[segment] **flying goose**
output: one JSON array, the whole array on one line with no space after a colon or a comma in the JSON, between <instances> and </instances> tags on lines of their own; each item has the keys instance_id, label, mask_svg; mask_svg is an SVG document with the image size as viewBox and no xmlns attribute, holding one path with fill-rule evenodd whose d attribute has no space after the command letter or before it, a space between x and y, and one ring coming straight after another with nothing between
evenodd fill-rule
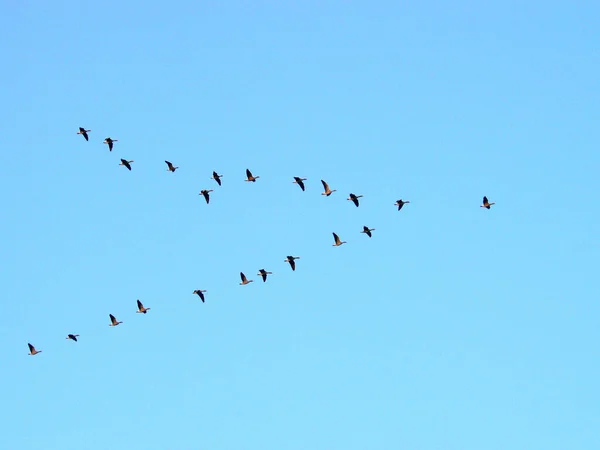
<instances>
[{"instance_id":1,"label":"flying goose","mask_svg":"<svg viewBox=\"0 0 600 450\"><path fill-rule=\"evenodd\" d=\"M363 195L358 195L358 196L350 192L349 197L347 200L351 200L355 205L357 208L359 205L358 197L359 198L363 197Z\"/></svg>"},{"instance_id":2,"label":"flying goose","mask_svg":"<svg viewBox=\"0 0 600 450\"><path fill-rule=\"evenodd\" d=\"M494 202L490 203L488 200L488 199L485 195L483 198L483 204L479 206L488 209L492 208L490 207L496 203Z\"/></svg>"},{"instance_id":3,"label":"flying goose","mask_svg":"<svg viewBox=\"0 0 600 450\"><path fill-rule=\"evenodd\" d=\"M264 269L260 269L258 275L262 276L263 282L266 282L268 273L269 274L272 274L272 272L268 272Z\"/></svg>"},{"instance_id":4,"label":"flying goose","mask_svg":"<svg viewBox=\"0 0 600 450\"><path fill-rule=\"evenodd\" d=\"M404 201L401 199L400 199L393 205L397 205L398 207L398 211L400 211L405 204L410 203L410 201Z\"/></svg>"},{"instance_id":5,"label":"flying goose","mask_svg":"<svg viewBox=\"0 0 600 450\"><path fill-rule=\"evenodd\" d=\"M211 178L215 180L218 184L220 187L221 185L221 180L220 178L224 175L220 175L215 171L213 171L213 176Z\"/></svg>"},{"instance_id":6,"label":"flying goose","mask_svg":"<svg viewBox=\"0 0 600 450\"><path fill-rule=\"evenodd\" d=\"M242 282L241 281L240 285L246 285L254 281L252 280L248 280L242 271L241 273L240 271L240 275Z\"/></svg>"},{"instance_id":7,"label":"flying goose","mask_svg":"<svg viewBox=\"0 0 600 450\"><path fill-rule=\"evenodd\" d=\"M140 300L138 299L137 301L138 311L135 312L137 313L141 313L145 314L152 308L145 308Z\"/></svg>"},{"instance_id":8,"label":"flying goose","mask_svg":"<svg viewBox=\"0 0 600 450\"><path fill-rule=\"evenodd\" d=\"M121 321L117 321L115 317L111 314L109 314L110 320L111 320L111 324L108 326L116 326L122 323Z\"/></svg>"},{"instance_id":9,"label":"flying goose","mask_svg":"<svg viewBox=\"0 0 600 450\"><path fill-rule=\"evenodd\" d=\"M42 352L40 349L40 351L36 350L34 346L32 344L28 343L28 346L30 351L29 355L33 355L32 356Z\"/></svg>"},{"instance_id":10,"label":"flying goose","mask_svg":"<svg viewBox=\"0 0 600 450\"><path fill-rule=\"evenodd\" d=\"M131 167L130 164L131 163L135 162L133 160L129 160L121 159L121 163L119 165L125 166L127 169L131 171Z\"/></svg>"},{"instance_id":11,"label":"flying goose","mask_svg":"<svg viewBox=\"0 0 600 450\"><path fill-rule=\"evenodd\" d=\"M171 172L175 172L179 167L177 166L173 166L172 162L166 161L165 162L168 166L167 170Z\"/></svg>"},{"instance_id":12,"label":"flying goose","mask_svg":"<svg viewBox=\"0 0 600 450\"><path fill-rule=\"evenodd\" d=\"M205 297L203 293L208 291L204 290L195 290L194 289L193 294L197 294L200 298L203 303L205 303Z\"/></svg>"},{"instance_id":13,"label":"flying goose","mask_svg":"<svg viewBox=\"0 0 600 450\"><path fill-rule=\"evenodd\" d=\"M76 342L77 342L77 337L80 335L76 334L67 334L69 335L65 338L68 339L72 340Z\"/></svg>"},{"instance_id":14,"label":"flying goose","mask_svg":"<svg viewBox=\"0 0 600 450\"><path fill-rule=\"evenodd\" d=\"M307 180L308 179L304 178L294 176L294 180L293 183L298 184L302 191L305 191L305 186L303 182Z\"/></svg>"},{"instance_id":15,"label":"flying goose","mask_svg":"<svg viewBox=\"0 0 600 450\"><path fill-rule=\"evenodd\" d=\"M366 226L363 226L363 231L361 231L361 233L365 233L367 236L372 237L372 236L371 232L375 230L376 229L370 229Z\"/></svg>"},{"instance_id":16,"label":"flying goose","mask_svg":"<svg viewBox=\"0 0 600 450\"><path fill-rule=\"evenodd\" d=\"M207 204L209 204L210 199L209 194L211 192L213 192L213 190L201 190L201 193L200 191L199 195L203 195L205 199Z\"/></svg>"},{"instance_id":17,"label":"flying goose","mask_svg":"<svg viewBox=\"0 0 600 450\"><path fill-rule=\"evenodd\" d=\"M341 241L338 235L334 232L335 233L332 233L334 238L335 244L334 242L333 246L341 246L341 245L346 243L346 241Z\"/></svg>"},{"instance_id":18,"label":"flying goose","mask_svg":"<svg viewBox=\"0 0 600 450\"><path fill-rule=\"evenodd\" d=\"M284 260L284 262L288 262L290 265L293 271L295 271L295 267L296 267L295 261L296 259L300 259L300 257L291 256L287 256L286 260Z\"/></svg>"},{"instance_id":19,"label":"flying goose","mask_svg":"<svg viewBox=\"0 0 600 450\"><path fill-rule=\"evenodd\" d=\"M321 180L322 183L324 187L324 192L320 195L324 195L329 196L334 192L336 192L336 190L331 190L328 185L324 180Z\"/></svg>"},{"instance_id":20,"label":"flying goose","mask_svg":"<svg viewBox=\"0 0 600 450\"><path fill-rule=\"evenodd\" d=\"M116 139L112 139L109 137L107 137L103 143L108 145L109 151L112 151L113 147L113 143L119 141Z\"/></svg>"},{"instance_id":21,"label":"flying goose","mask_svg":"<svg viewBox=\"0 0 600 450\"><path fill-rule=\"evenodd\" d=\"M90 132L91 132L91 130L87 130L82 127L79 127L79 132L76 133L78 134L82 134L86 141L89 141L89 137L87 133Z\"/></svg>"},{"instance_id":22,"label":"flying goose","mask_svg":"<svg viewBox=\"0 0 600 450\"><path fill-rule=\"evenodd\" d=\"M257 179L261 177L259 176L253 176L250 170L248 169L246 169L246 171L247 179L244 181L251 182L256 182Z\"/></svg>"}]
</instances>

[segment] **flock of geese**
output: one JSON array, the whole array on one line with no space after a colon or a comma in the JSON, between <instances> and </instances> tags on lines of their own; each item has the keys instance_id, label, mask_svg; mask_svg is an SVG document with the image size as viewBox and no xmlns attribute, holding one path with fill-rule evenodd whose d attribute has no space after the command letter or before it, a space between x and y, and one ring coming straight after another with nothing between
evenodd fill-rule
<instances>
[{"instance_id":1,"label":"flock of geese","mask_svg":"<svg viewBox=\"0 0 600 450\"><path fill-rule=\"evenodd\" d=\"M289 255L284 261L289 264L292 270L295 271L296 267L295 261L301 257ZM337 190L331 189L325 180L321 180L324 190L321 195L329 196ZM364 196L350 193L347 200L352 201L355 206L360 207L359 199ZM110 152L112 152L114 145L119 140L108 137L102 142L108 146ZM146 308L138 298L136 313L146 314L151 308ZM294 183L298 185L305 192L305 184L306 178L294 176ZM261 177L253 175L249 169L246 169L246 182L255 182ZM135 161L121 158L119 165L126 167L130 172L132 169L131 164ZM261 276L263 282L267 282L267 276L273 273L261 268L256 276ZM199 195L203 196L208 205L210 201L210 192L214 191L205 189L200 191ZM196 289L192 294L197 295L204 304L206 290ZM220 187L222 184L221 175L214 170L211 177ZM77 134L81 135L88 141L90 131L80 126ZM240 285L247 285L255 280L249 280L243 272L239 272L241 280ZM484 196L480 207L490 209L494 202L489 202L488 198ZM335 247L345 244L335 232L332 232ZM117 320L113 314L109 314L110 324L111 327L117 326L123 322ZM400 210L411 201L399 199L394 204ZM376 229L363 226L361 233L366 234L371 239L372 233ZM36 355L43 350L38 350L30 343L28 343L29 351L29 355ZM180 167L174 165L169 161L164 161L167 165L167 171L174 172ZM66 339L77 342L78 334L68 334Z\"/></svg>"}]
</instances>

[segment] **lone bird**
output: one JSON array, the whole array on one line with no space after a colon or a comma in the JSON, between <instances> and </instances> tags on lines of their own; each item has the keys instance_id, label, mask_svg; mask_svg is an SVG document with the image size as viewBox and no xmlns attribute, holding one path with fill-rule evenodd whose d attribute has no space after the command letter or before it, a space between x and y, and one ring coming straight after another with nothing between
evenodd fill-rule
<instances>
[{"instance_id":1,"label":"lone bird","mask_svg":"<svg viewBox=\"0 0 600 450\"><path fill-rule=\"evenodd\" d=\"M483 198L483 204L479 206L482 207L486 207L484 208L489 209L492 208L490 207L496 203L494 202L490 203L488 200L488 199L485 195Z\"/></svg>"},{"instance_id":2,"label":"lone bird","mask_svg":"<svg viewBox=\"0 0 600 450\"><path fill-rule=\"evenodd\" d=\"M261 177L259 176L253 176L250 170L248 169L246 169L246 171L247 179L244 181L251 182L256 182L257 179Z\"/></svg>"},{"instance_id":3,"label":"lone bird","mask_svg":"<svg viewBox=\"0 0 600 450\"><path fill-rule=\"evenodd\" d=\"M138 311L135 312L137 313L141 313L145 314L152 308L145 308L140 300L138 299L137 301Z\"/></svg>"},{"instance_id":4,"label":"lone bird","mask_svg":"<svg viewBox=\"0 0 600 450\"><path fill-rule=\"evenodd\" d=\"M322 183L324 187L324 192L320 195L324 195L329 196L334 192L336 192L336 190L331 190L328 185L324 180L321 180Z\"/></svg>"},{"instance_id":5,"label":"lone bird","mask_svg":"<svg viewBox=\"0 0 600 450\"><path fill-rule=\"evenodd\" d=\"M103 143L108 145L109 151L112 151L113 147L113 143L119 141L116 139L112 139L109 137L107 137Z\"/></svg>"},{"instance_id":6,"label":"lone bird","mask_svg":"<svg viewBox=\"0 0 600 450\"><path fill-rule=\"evenodd\" d=\"M117 319L111 314L109 314L110 320L111 320L111 324L108 326L116 326L122 323L121 321L117 321Z\"/></svg>"},{"instance_id":7,"label":"lone bird","mask_svg":"<svg viewBox=\"0 0 600 450\"><path fill-rule=\"evenodd\" d=\"M296 267L295 261L296 259L300 259L300 257L291 256L287 256L286 260L284 260L284 262L288 262L290 265L293 271L295 271L295 267Z\"/></svg>"},{"instance_id":8,"label":"lone bird","mask_svg":"<svg viewBox=\"0 0 600 450\"><path fill-rule=\"evenodd\" d=\"M370 229L366 226L363 226L363 231L360 232L363 233L367 235L368 237L372 237L372 236L371 232L375 230L376 229Z\"/></svg>"},{"instance_id":9,"label":"lone bird","mask_svg":"<svg viewBox=\"0 0 600 450\"><path fill-rule=\"evenodd\" d=\"M215 171L213 171L213 176L211 178L215 180L218 184L220 187L222 184L221 180L220 178L224 175L220 175Z\"/></svg>"},{"instance_id":10,"label":"lone bird","mask_svg":"<svg viewBox=\"0 0 600 450\"><path fill-rule=\"evenodd\" d=\"M36 350L34 346L32 344L28 343L28 346L30 351L29 355L33 355L32 356L42 352L40 349L40 351Z\"/></svg>"},{"instance_id":11,"label":"lone bird","mask_svg":"<svg viewBox=\"0 0 600 450\"><path fill-rule=\"evenodd\" d=\"M79 132L76 134L82 134L86 141L89 141L89 137L87 133L90 132L91 132L91 130L87 130L82 127L79 127Z\"/></svg>"},{"instance_id":12,"label":"lone bird","mask_svg":"<svg viewBox=\"0 0 600 450\"><path fill-rule=\"evenodd\" d=\"M203 195L205 199L207 204L209 204L210 199L209 194L211 192L213 192L213 190L201 190L201 193L200 191L199 195Z\"/></svg>"},{"instance_id":13,"label":"lone bird","mask_svg":"<svg viewBox=\"0 0 600 450\"><path fill-rule=\"evenodd\" d=\"M402 199L398 199L395 204L393 204L398 206L398 211L400 211L405 204L410 203L410 201L403 201Z\"/></svg>"},{"instance_id":14,"label":"lone bird","mask_svg":"<svg viewBox=\"0 0 600 450\"><path fill-rule=\"evenodd\" d=\"M197 294L203 303L205 303L205 297L203 293L208 291L204 290L195 290L194 289L193 294Z\"/></svg>"},{"instance_id":15,"label":"lone bird","mask_svg":"<svg viewBox=\"0 0 600 450\"><path fill-rule=\"evenodd\" d=\"M167 170L171 172L175 172L179 167L177 166L173 166L172 162L166 161L165 162L168 166Z\"/></svg>"},{"instance_id":16,"label":"lone bird","mask_svg":"<svg viewBox=\"0 0 600 450\"><path fill-rule=\"evenodd\" d=\"M69 335L65 338L68 339L72 340L76 342L77 342L77 337L80 335L76 334L75 335L73 334L67 334Z\"/></svg>"},{"instance_id":17,"label":"lone bird","mask_svg":"<svg viewBox=\"0 0 600 450\"><path fill-rule=\"evenodd\" d=\"M246 285L254 281L252 280L248 280L242 271L241 273L240 271L240 275L242 282L241 281L240 285Z\"/></svg>"},{"instance_id":18,"label":"lone bird","mask_svg":"<svg viewBox=\"0 0 600 450\"><path fill-rule=\"evenodd\" d=\"M294 176L294 180L293 183L298 184L302 191L305 191L305 186L303 182L307 180L308 179L304 178Z\"/></svg>"},{"instance_id":19,"label":"lone bird","mask_svg":"<svg viewBox=\"0 0 600 450\"><path fill-rule=\"evenodd\" d=\"M340 246L343 244L348 243L345 241L341 241L338 235L334 232L335 233L332 233L334 238L335 244L334 242L333 246Z\"/></svg>"},{"instance_id":20,"label":"lone bird","mask_svg":"<svg viewBox=\"0 0 600 450\"><path fill-rule=\"evenodd\" d=\"M272 274L272 272L268 272L264 269L260 269L258 275L262 276L263 282L266 282L268 273L269 274Z\"/></svg>"},{"instance_id":21,"label":"lone bird","mask_svg":"<svg viewBox=\"0 0 600 450\"><path fill-rule=\"evenodd\" d=\"M127 169L131 171L131 166L130 164L134 162L133 160L129 160L121 159L121 163L119 165L125 166Z\"/></svg>"},{"instance_id":22,"label":"lone bird","mask_svg":"<svg viewBox=\"0 0 600 450\"><path fill-rule=\"evenodd\" d=\"M347 200L351 200L355 205L357 208L359 205L358 197L359 198L363 197L363 195L358 195L358 196L350 192L349 197Z\"/></svg>"}]
</instances>

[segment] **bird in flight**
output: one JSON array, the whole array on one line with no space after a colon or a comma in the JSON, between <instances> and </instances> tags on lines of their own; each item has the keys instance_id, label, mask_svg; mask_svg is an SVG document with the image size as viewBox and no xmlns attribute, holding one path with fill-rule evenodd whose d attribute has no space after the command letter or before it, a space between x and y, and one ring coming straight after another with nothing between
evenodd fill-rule
<instances>
[{"instance_id":1,"label":"bird in flight","mask_svg":"<svg viewBox=\"0 0 600 450\"><path fill-rule=\"evenodd\" d=\"M345 241L341 241L338 235L334 232L335 233L332 233L334 238L334 242L333 246L340 246L343 244L348 243Z\"/></svg>"},{"instance_id":2,"label":"bird in flight","mask_svg":"<svg viewBox=\"0 0 600 450\"><path fill-rule=\"evenodd\" d=\"M254 281L252 280L248 280L242 271L241 273L240 271L240 275L242 282L241 281L240 285L246 285Z\"/></svg>"},{"instance_id":3,"label":"bird in flight","mask_svg":"<svg viewBox=\"0 0 600 450\"><path fill-rule=\"evenodd\" d=\"M410 203L410 201L404 201L401 199L400 199L394 204L398 206L398 211L400 211L405 204Z\"/></svg>"},{"instance_id":4,"label":"bird in flight","mask_svg":"<svg viewBox=\"0 0 600 450\"><path fill-rule=\"evenodd\" d=\"M246 171L247 179L244 181L251 182L256 182L257 179L261 177L259 176L253 176L250 170L248 169L246 169Z\"/></svg>"},{"instance_id":5,"label":"bird in flight","mask_svg":"<svg viewBox=\"0 0 600 450\"><path fill-rule=\"evenodd\" d=\"M79 127L79 132L76 133L78 134L82 134L86 141L89 141L89 137L87 133L92 131L90 130L86 130L85 128L81 127Z\"/></svg>"},{"instance_id":6,"label":"bird in flight","mask_svg":"<svg viewBox=\"0 0 600 450\"><path fill-rule=\"evenodd\" d=\"M488 200L488 199L485 195L483 198L483 204L479 206L488 209L492 208L490 207L496 203L494 202L490 203Z\"/></svg>"},{"instance_id":7,"label":"bird in flight","mask_svg":"<svg viewBox=\"0 0 600 450\"><path fill-rule=\"evenodd\" d=\"M298 184L302 191L305 191L305 186L303 182L307 180L308 179L304 178L294 176L294 180L293 183Z\"/></svg>"},{"instance_id":8,"label":"bird in flight","mask_svg":"<svg viewBox=\"0 0 600 450\"><path fill-rule=\"evenodd\" d=\"M203 303L205 303L205 297L203 293L208 291L204 290L195 290L194 289L193 294L197 294L200 298Z\"/></svg>"},{"instance_id":9,"label":"bird in flight","mask_svg":"<svg viewBox=\"0 0 600 450\"><path fill-rule=\"evenodd\" d=\"M129 160L121 159L121 163L119 165L125 166L130 172L131 170L131 166L130 164L134 162L133 160Z\"/></svg>"},{"instance_id":10,"label":"bird in flight","mask_svg":"<svg viewBox=\"0 0 600 450\"><path fill-rule=\"evenodd\" d=\"M357 208L359 205L358 197L359 198L363 197L363 195L358 195L358 196L350 192L349 197L347 200L351 200L355 205Z\"/></svg>"},{"instance_id":11,"label":"bird in flight","mask_svg":"<svg viewBox=\"0 0 600 450\"><path fill-rule=\"evenodd\" d=\"M145 308L141 301L138 298L137 303L138 311L137 309L136 313L141 313L145 314L152 308Z\"/></svg>"},{"instance_id":12,"label":"bird in flight","mask_svg":"<svg viewBox=\"0 0 600 450\"><path fill-rule=\"evenodd\" d=\"M203 195L205 199L207 204L209 204L210 198L209 193L214 191L212 190L200 190L202 191L198 194L201 195Z\"/></svg>"},{"instance_id":13,"label":"bird in flight","mask_svg":"<svg viewBox=\"0 0 600 450\"><path fill-rule=\"evenodd\" d=\"M268 273L269 274L272 274L272 272L268 272L264 269L260 269L258 274L256 274L262 276L263 282L266 282Z\"/></svg>"},{"instance_id":14,"label":"bird in flight","mask_svg":"<svg viewBox=\"0 0 600 450\"><path fill-rule=\"evenodd\" d=\"M335 188L334 190L332 190L330 189L328 184L323 180L321 180L322 183L324 188L324 192L320 195L324 195L329 196L334 192L336 192Z\"/></svg>"},{"instance_id":15,"label":"bird in flight","mask_svg":"<svg viewBox=\"0 0 600 450\"><path fill-rule=\"evenodd\" d=\"M211 178L215 180L218 184L220 187L222 184L221 180L220 178L224 175L220 175L215 171L213 171L213 176Z\"/></svg>"},{"instance_id":16,"label":"bird in flight","mask_svg":"<svg viewBox=\"0 0 600 450\"><path fill-rule=\"evenodd\" d=\"M167 170L171 172L175 172L179 167L177 166L173 166L172 162L166 161L165 162L168 166Z\"/></svg>"},{"instance_id":17,"label":"bird in flight","mask_svg":"<svg viewBox=\"0 0 600 450\"><path fill-rule=\"evenodd\" d=\"M291 256L287 256L286 260L283 261L289 263L293 271L295 271L295 267L296 267L295 261L296 259L300 259L300 257Z\"/></svg>"},{"instance_id":18,"label":"bird in flight","mask_svg":"<svg viewBox=\"0 0 600 450\"><path fill-rule=\"evenodd\" d=\"M363 231L360 232L363 233L370 237L372 237L372 236L371 232L375 230L376 229L370 229L366 226L363 226Z\"/></svg>"},{"instance_id":19,"label":"bird in flight","mask_svg":"<svg viewBox=\"0 0 600 450\"><path fill-rule=\"evenodd\" d=\"M29 355L33 355L32 356L42 352L41 350L36 350L34 346L32 344L28 343L28 346L30 351Z\"/></svg>"},{"instance_id":20,"label":"bird in flight","mask_svg":"<svg viewBox=\"0 0 600 450\"><path fill-rule=\"evenodd\" d=\"M110 152L113 148L113 143L119 141L116 139L112 139L109 137L107 137L104 142L104 144L107 144Z\"/></svg>"},{"instance_id":21,"label":"bird in flight","mask_svg":"<svg viewBox=\"0 0 600 450\"><path fill-rule=\"evenodd\" d=\"M80 335L76 334L67 334L69 335L65 338L68 339L72 340L76 342L77 342L77 337Z\"/></svg>"},{"instance_id":22,"label":"bird in flight","mask_svg":"<svg viewBox=\"0 0 600 450\"><path fill-rule=\"evenodd\" d=\"M109 314L110 320L111 320L111 324L108 326L113 326L113 327L118 325L122 323L121 321L117 321L117 319L111 314Z\"/></svg>"}]
</instances>

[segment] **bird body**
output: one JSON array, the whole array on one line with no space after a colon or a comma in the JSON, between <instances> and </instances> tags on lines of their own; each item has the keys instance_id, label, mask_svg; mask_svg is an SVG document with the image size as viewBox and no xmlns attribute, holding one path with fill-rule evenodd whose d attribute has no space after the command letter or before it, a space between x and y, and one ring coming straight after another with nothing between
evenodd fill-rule
<instances>
[{"instance_id":1,"label":"bird body","mask_svg":"<svg viewBox=\"0 0 600 450\"><path fill-rule=\"evenodd\" d=\"M112 151L113 147L113 143L119 141L116 139L112 139L109 137L107 137L104 142L104 144L107 144L109 148L109 151Z\"/></svg>"},{"instance_id":2,"label":"bird body","mask_svg":"<svg viewBox=\"0 0 600 450\"><path fill-rule=\"evenodd\" d=\"M167 170L171 172L175 172L179 167L178 166L174 166L171 162L167 161L164 162L168 165L168 166Z\"/></svg>"},{"instance_id":3,"label":"bird body","mask_svg":"<svg viewBox=\"0 0 600 450\"><path fill-rule=\"evenodd\" d=\"M294 180L296 180L292 182L299 185L298 186L303 190L301 191L305 191L305 186L303 182L304 181L308 179L294 176Z\"/></svg>"},{"instance_id":4,"label":"bird body","mask_svg":"<svg viewBox=\"0 0 600 450\"><path fill-rule=\"evenodd\" d=\"M343 244L348 243L345 241L341 241L338 235L334 232L335 233L332 233L334 238L334 242L333 246L340 246Z\"/></svg>"},{"instance_id":5,"label":"bird body","mask_svg":"<svg viewBox=\"0 0 600 450\"><path fill-rule=\"evenodd\" d=\"M256 182L257 179L261 177L259 176L253 176L250 170L248 169L246 169L246 171L247 179L244 181L251 182Z\"/></svg>"},{"instance_id":6,"label":"bird body","mask_svg":"<svg viewBox=\"0 0 600 450\"><path fill-rule=\"evenodd\" d=\"M394 204L398 206L398 211L400 211L405 204L410 203L410 201L404 201L401 199L400 199Z\"/></svg>"},{"instance_id":7,"label":"bird body","mask_svg":"<svg viewBox=\"0 0 600 450\"><path fill-rule=\"evenodd\" d=\"M42 352L41 350L36 350L34 346L32 344L28 343L28 346L30 351L29 355L31 355L32 356Z\"/></svg>"},{"instance_id":8,"label":"bird body","mask_svg":"<svg viewBox=\"0 0 600 450\"><path fill-rule=\"evenodd\" d=\"M137 309L136 313L141 313L145 314L152 308L145 308L140 300L138 298L137 302L138 310Z\"/></svg>"},{"instance_id":9,"label":"bird body","mask_svg":"<svg viewBox=\"0 0 600 450\"><path fill-rule=\"evenodd\" d=\"M131 166L130 164L134 162L133 160L129 160L121 159L121 163L119 165L125 166L127 169L131 171Z\"/></svg>"},{"instance_id":10,"label":"bird body","mask_svg":"<svg viewBox=\"0 0 600 450\"><path fill-rule=\"evenodd\" d=\"M490 203L488 200L488 199L485 195L483 198L483 204L479 206L488 209L492 208L490 207L496 203L494 202Z\"/></svg>"},{"instance_id":11,"label":"bird body","mask_svg":"<svg viewBox=\"0 0 600 450\"><path fill-rule=\"evenodd\" d=\"M357 208L359 205L358 197L359 198L363 197L363 195L358 195L358 196L350 192L349 197L347 200L351 200L355 205Z\"/></svg>"},{"instance_id":12,"label":"bird body","mask_svg":"<svg viewBox=\"0 0 600 450\"><path fill-rule=\"evenodd\" d=\"M266 282L268 273L269 274L272 274L272 272L268 272L264 269L260 269L258 274L256 274L262 276L263 282Z\"/></svg>"},{"instance_id":13,"label":"bird body","mask_svg":"<svg viewBox=\"0 0 600 450\"><path fill-rule=\"evenodd\" d=\"M334 192L336 192L336 190L331 190L328 185L324 180L321 180L322 183L324 188L324 192L320 195L324 195L329 196Z\"/></svg>"},{"instance_id":14,"label":"bird body","mask_svg":"<svg viewBox=\"0 0 600 450\"><path fill-rule=\"evenodd\" d=\"M81 127L79 127L79 132L76 133L78 134L82 134L86 141L89 141L89 137L87 133L92 131L90 130L86 130L85 128Z\"/></svg>"},{"instance_id":15,"label":"bird body","mask_svg":"<svg viewBox=\"0 0 600 450\"><path fill-rule=\"evenodd\" d=\"M208 291L204 290L195 290L194 289L193 294L197 294L200 298L203 303L205 303L205 297L203 293Z\"/></svg>"},{"instance_id":16,"label":"bird body","mask_svg":"<svg viewBox=\"0 0 600 450\"><path fill-rule=\"evenodd\" d=\"M375 230L376 229L370 229L366 226L363 226L363 231L360 232L363 233L367 235L368 237L372 237L372 236L371 232Z\"/></svg>"},{"instance_id":17,"label":"bird body","mask_svg":"<svg viewBox=\"0 0 600 450\"><path fill-rule=\"evenodd\" d=\"M209 204L210 198L209 193L214 191L212 190L200 190L202 191L198 194L201 195L203 195L205 199L207 204Z\"/></svg>"},{"instance_id":18,"label":"bird body","mask_svg":"<svg viewBox=\"0 0 600 450\"><path fill-rule=\"evenodd\" d=\"M240 285L246 285L254 281L252 280L248 280L242 271L241 273L240 271L240 275L242 282L241 281Z\"/></svg>"},{"instance_id":19,"label":"bird body","mask_svg":"<svg viewBox=\"0 0 600 450\"><path fill-rule=\"evenodd\" d=\"M220 175L215 171L213 171L213 176L211 178L215 180L218 184L220 187L221 185L221 180L220 178L224 175Z\"/></svg>"},{"instance_id":20,"label":"bird body","mask_svg":"<svg viewBox=\"0 0 600 450\"><path fill-rule=\"evenodd\" d=\"M300 257L290 256L288 256L287 255L286 260L283 261L289 263L293 271L295 271L295 266L296 268L295 261L296 259L300 259Z\"/></svg>"},{"instance_id":21,"label":"bird body","mask_svg":"<svg viewBox=\"0 0 600 450\"><path fill-rule=\"evenodd\" d=\"M69 339L74 341L77 342L77 337L80 335L76 334L68 334L67 338L65 339Z\"/></svg>"},{"instance_id":22,"label":"bird body","mask_svg":"<svg viewBox=\"0 0 600 450\"><path fill-rule=\"evenodd\" d=\"M111 320L111 324L108 326L113 326L113 327L118 325L122 323L121 321L117 321L117 319L111 314L109 314L110 320Z\"/></svg>"}]
</instances>

